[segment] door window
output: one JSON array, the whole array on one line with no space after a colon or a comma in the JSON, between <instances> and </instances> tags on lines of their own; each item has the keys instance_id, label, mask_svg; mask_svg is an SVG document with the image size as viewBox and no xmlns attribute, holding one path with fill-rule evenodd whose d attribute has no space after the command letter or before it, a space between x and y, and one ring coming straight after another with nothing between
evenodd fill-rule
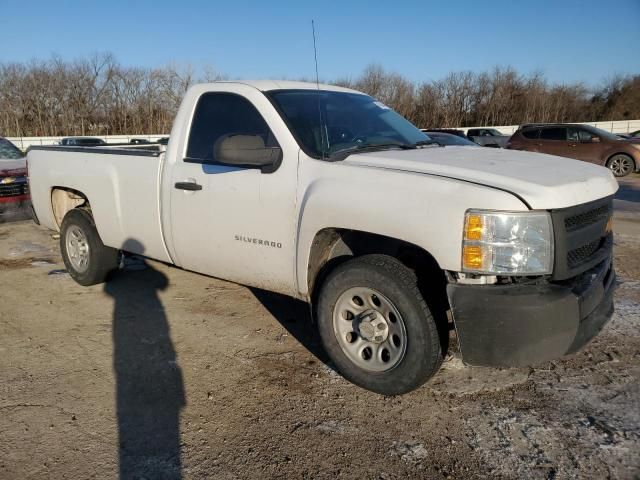
<instances>
[{"instance_id":1,"label":"door window","mask_svg":"<svg viewBox=\"0 0 640 480\"><path fill-rule=\"evenodd\" d=\"M534 139L538 138L538 137L540 130L536 128L528 128L530 129L525 129L522 131L522 135L526 138L530 139Z\"/></svg>"},{"instance_id":2,"label":"door window","mask_svg":"<svg viewBox=\"0 0 640 480\"><path fill-rule=\"evenodd\" d=\"M580 130L576 128L569 127L567 130L568 134L568 140L573 142L577 142L581 140L580 135Z\"/></svg>"},{"instance_id":3,"label":"door window","mask_svg":"<svg viewBox=\"0 0 640 480\"><path fill-rule=\"evenodd\" d=\"M592 134L594 133L582 129L578 131L578 135L579 141L587 142L591 142L592 140L596 135Z\"/></svg>"},{"instance_id":4,"label":"door window","mask_svg":"<svg viewBox=\"0 0 640 480\"><path fill-rule=\"evenodd\" d=\"M563 127L553 127L549 128L542 129L540 136L540 139L551 140L567 140L567 128Z\"/></svg>"},{"instance_id":5,"label":"door window","mask_svg":"<svg viewBox=\"0 0 640 480\"><path fill-rule=\"evenodd\" d=\"M266 122L251 102L245 98L235 94L210 92L202 95L198 101L191 125L187 149L187 157L184 161L199 163L216 163L214 156L214 146L217 140L228 135L249 135L262 137L266 147L274 147L279 146Z\"/></svg>"}]
</instances>

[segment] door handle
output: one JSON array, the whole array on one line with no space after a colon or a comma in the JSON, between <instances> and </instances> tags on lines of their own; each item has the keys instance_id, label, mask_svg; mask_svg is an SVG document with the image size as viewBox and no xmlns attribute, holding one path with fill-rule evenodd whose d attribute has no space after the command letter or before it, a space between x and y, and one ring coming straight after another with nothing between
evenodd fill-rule
<instances>
[{"instance_id":1,"label":"door handle","mask_svg":"<svg viewBox=\"0 0 640 480\"><path fill-rule=\"evenodd\" d=\"M177 189L185 190L190 191L197 191L202 190L202 185L200 185L194 182L176 182L174 186Z\"/></svg>"}]
</instances>

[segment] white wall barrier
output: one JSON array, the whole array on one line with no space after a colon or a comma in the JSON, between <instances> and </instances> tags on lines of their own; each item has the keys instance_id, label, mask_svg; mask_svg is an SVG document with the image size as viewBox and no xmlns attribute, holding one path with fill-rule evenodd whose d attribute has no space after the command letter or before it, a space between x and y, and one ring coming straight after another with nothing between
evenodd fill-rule
<instances>
[{"instance_id":1,"label":"white wall barrier","mask_svg":"<svg viewBox=\"0 0 640 480\"><path fill-rule=\"evenodd\" d=\"M624 121L590 122L582 122L580 124L589 125L614 133L625 133L640 130L640 120L626 120ZM63 137L8 137L8 139L24 151L31 145L51 145L58 144ZM133 139L142 139L150 141L156 141L161 138L169 136L167 134L146 134L142 135L127 135L95 136L104 140L108 143L129 143ZM509 126L496 126L487 128L494 128L505 134L513 134L517 129L519 125L513 125ZM466 132L469 128L484 128L482 127L465 127L459 129Z\"/></svg>"},{"instance_id":2,"label":"white wall barrier","mask_svg":"<svg viewBox=\"0 0 640 480\"><path fill-rule=\"evenodd\" d=\"M7 137L7 139L23 150L26 150L29 146L38 145L57 145L63 137L53 136L55 137ZM133 139L142 139L154 142L164 137L168 137L168 134L145 134L141 135L123 135L101 136L91 136L91 138L99 138L109 143L129 143Z\"/></svg>"},{"instance_id":3,"label":"white wall barrier","mask_svg":"<svg viewBox=\"0 0 640 480\"><path fill-rule=\"evenodd\" d=\"M627 133L640 130L640 120L626 120L624 121L576 122L576 124L588 125L613 133ZM489 128L494 128L507 135L511 135L518 129L519 125L511 125L509 126L500 126L486 127ZM482 127L465 127L463 128L458 128L466 133L469 128L484 128Z\"/></svg>"}]
</instances>

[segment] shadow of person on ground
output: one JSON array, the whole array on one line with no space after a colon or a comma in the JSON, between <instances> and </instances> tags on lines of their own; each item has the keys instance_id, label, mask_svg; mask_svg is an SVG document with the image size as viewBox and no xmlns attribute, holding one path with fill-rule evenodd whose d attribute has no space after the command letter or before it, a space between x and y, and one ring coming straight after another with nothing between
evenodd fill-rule
<instances>
[{"instance_id":1,"label":"shadow of person on ground","mask_svg":"<svg viewBox=\"0 0 640 480\"><path fill-rule=\"evenodd\" d=\"M312 321L309 306L307 303L284 295L255 288L249 288L256 298L287 331L292 336L313 354L317 359L325 364L328 364L329 359L322 346L316 326Z\"/></svg>"},{"instance_id":2,"label":"shadow of person on ground","mask_svg":"<svg viewBox=\"0 0 640 480\"><path fill-rule=\"evenodd\" d=\"M116 409L118 425L120 479L148 478L159 479L178 479L182 477L179 427L180 411L185 404L185 395L182 374L176 356L165 311L158 294L168 286L167 276L148 265L145 270L117 271L105 286L104 291L114 299L113 320L113 362L116 381ZM134 240L126 240L123 250L143 253L144 247Z\"/></svg>"}]
</instances>

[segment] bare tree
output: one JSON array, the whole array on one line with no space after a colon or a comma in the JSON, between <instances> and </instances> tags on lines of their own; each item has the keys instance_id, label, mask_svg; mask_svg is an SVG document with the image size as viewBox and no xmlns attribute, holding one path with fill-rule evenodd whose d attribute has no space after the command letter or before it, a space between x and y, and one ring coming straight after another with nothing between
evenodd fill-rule
<instances>
[{"instance_id":1,"label":"bare tree","mask_svg":"<svg viewBox=\"0 0 640 480\"><path fill-rule=\"evenodd\" d=\"M73 61L67 61L55 56L48 60L23 63L0 63L0 134L7 136L38 136L166 133L170 131L175 114L187 89L196 82L224 80L226 76L208 66L199 77L191 67L166 66L153 69L121 66L111 54L104 53ZM452 72L442 79L426 82L413 82L398 73L388 71L379 65L370 65L358 76L341 78L331 83L364 91L388 105L421 127L449 127L483 125L506 125L530 122L565 122L632 119L640 117L640 75L612 76L593 91L579 83L551 85L540 71L523 76L511 68L497 67L487 72Z\"/></svg>"}]
</instances>

